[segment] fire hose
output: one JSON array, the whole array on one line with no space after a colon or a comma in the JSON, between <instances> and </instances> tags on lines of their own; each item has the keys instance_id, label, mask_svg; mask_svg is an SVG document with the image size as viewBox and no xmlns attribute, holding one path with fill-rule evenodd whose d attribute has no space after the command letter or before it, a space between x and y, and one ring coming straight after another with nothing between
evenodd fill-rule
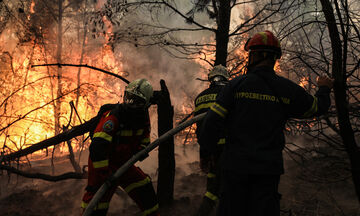
<instances>
[{"instance_id":1,"label":"fire hose","mask_svg":"<svg viewBox=\"0 0 360 216\"><path fill-rule=\"evenodd\" d=\"M107 191L111 188L118 178L134 164L141 158L146 155L164 141L168 139L187 127L201 120L205 117L206 113L202 113L180 124L176 127L170 130L161 136L142 150L133 156L111 176L106 180L96 193L93 198L88 205L84 212L83 216L90 216L93 211L100 200Z\"/></svg>"}]
</instances>

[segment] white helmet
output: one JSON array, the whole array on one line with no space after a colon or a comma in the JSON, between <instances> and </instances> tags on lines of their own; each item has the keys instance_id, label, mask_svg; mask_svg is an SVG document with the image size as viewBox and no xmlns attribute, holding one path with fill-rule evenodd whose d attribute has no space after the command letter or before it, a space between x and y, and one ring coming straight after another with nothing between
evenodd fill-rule
<instances>
[{"instance_id":1,"label":"white helmet","mask_svg":"<svg viewBox=\"0 0 360 216\"><path fill-rule=\"evenodd\" d=\"M125 103L133 106L140 107L148 107L150 104L150 100L153 95L153 89L150 83L145 79L137 79L127 84L129 85L125 87L124 102Z\"/></svg>"},{"instance_id":2,"label":"white helmet","mask_svg":"<svg viewBox=\"0 0 360 216\"><path fill-rule=\"evenodd\" d=\"M208 75L208 80L211 81L214 77L219 76L223 77L227 80L229 79L229 75L227 70L226 67L225 67L221 65L217 65L211 70L210 71Z\"/></svg>"}]
</instances>

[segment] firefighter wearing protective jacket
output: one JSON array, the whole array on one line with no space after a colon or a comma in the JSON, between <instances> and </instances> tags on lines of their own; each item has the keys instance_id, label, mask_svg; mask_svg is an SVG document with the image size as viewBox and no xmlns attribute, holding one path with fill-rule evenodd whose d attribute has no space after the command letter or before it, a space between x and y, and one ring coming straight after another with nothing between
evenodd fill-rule
<instances>
[{"instance_id":1,"label":"firefighter wearing protective jacket","mask_svg":"<svg viewBox=\"0 0 360 216\"><path fill-rule=\"evenodd\" d=\"M234 79L229 82L218 96L216 102L210 109L204 121L199 143L203 146L201 154L204 160L209 160L210 156L216 154L217 140L221 135L217 132L219 128L225 127L227 132L227 138L223 154L222 177L221 183L222 187L218 214L222 216L230 215L273 216L280 216L280 196L278 189L280 175L284 173L282 151L285 144L285 140L283 131L288 118L310 118L326 113L330 105L330 90L333 84L333 80L322 75L318 79L318 90L314 96L307 93L303 88L289 80L275 74L273 69L276 61L282 56L279 40L269 31L256 33L246 44L244 49L249 52L248 70L246 75Z\"/></svg>"},{"instance_id":2,"label":"firefighter wearing protective jacket","mask_svg":"<svg viewBox=\"0 0 360 216\"><path fill-rule=\"evenodd\" d=\"M152 85L145 79L137 79L129 84L125 89L124 98L124 103L116 105L114 109L104 112L101 117L92 136L92 142L89 149L90 152L88 164L88 184L82 200L82 208L85 209L97 191L107 178L114 173L135 154L147 146L150 141L150 125L148 109L153 92ZM159 215L158 210L158 204L156 196L150 177L144 173L141 169L133 165L119 179L117 184L107 192L97 205L94 210L92 215L106 215L109 207L109 203L115 191L117 186L121 186L136 203L142 211L144 216L152 216Z\"/></svg>"},{"instance_id":3,"label":"firefighter wearing protective jacket","mask_svg":"<svg viewBox=\"0 0 360 216\"><path fill-rule=\"evenodd\" d=\"M198 216L208 216L218 201L218 197L220 184L219 179L219 165L218 161L219 161L222 150L225 143L225 136L221 136L217 143L216 150L216 154L214 158L214 164L206 170L207 174L207 190L204 195L203 200L199 209L197 213ZM217 95L226 84L228 82L229 76L227 69L221 65L217 65L210 71L208 75L208 79L210 82L210 86L198 95L195 100L195 108L194 115L198 115L202 113L207 112L210 107L215 103ZM201 129L202 122L198 122L196 132L197 137L199 138ZM201 164L204 161L200 161Z\"/></svg>"}]
</instances>

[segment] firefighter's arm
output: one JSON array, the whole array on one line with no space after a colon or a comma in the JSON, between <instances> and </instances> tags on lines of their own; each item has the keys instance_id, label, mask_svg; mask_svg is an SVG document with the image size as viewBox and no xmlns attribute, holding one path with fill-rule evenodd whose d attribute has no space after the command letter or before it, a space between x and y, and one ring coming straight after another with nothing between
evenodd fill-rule
<instances>
[{"instance_id":1,"label":"firefighter's arm","mask_svg":"<svg viewBox=\"0 0 360 216\"><path fill-rule=\"evenodd\" d=\"M209 166L216 151L217 144L219 139L222 138L223 132L224 131L226 118L228 114L228 110L232 107L233 99L233 91L231 85L228 84L219 94L215 103L210 108L206 115L203 124L202 122L202 127L198 141L200 145L200 156L201 164L201 168L206 170L206 166Z\"/></svg>"},{"instance_id":2,"label":"firefighter's arm","mask_svg":"<svg viewBox=\"0 0 360 216\"><path fill-rule=\"evenodd\" d=\"M140 137L140 145L138 151L140 151L147 147L150 143L150 136L151 128L150 121L148 113L147 112L148 118L144 126L142 135ZM148 157L150 155L146 154L144 156L140 158L140 161L142 161Z\"/></svg>"},{"instance_id":3,"label":"firefighter's arm","mask_svg":"<svg viewBox=\"0 0 360 216\"><path fill-rule=\"evenodd\" d=\"M115 133L117 129L117 124L118 124L117 120L113 115L109 115L109 111L108 114L104 115L100 120L95 130L92 138L92 142L89 147L90 157L91 160L96 173L100 179L100 181L105 181L106 178L111 174L109 168L109 147Z\"/></svg>"},{"instance_id":4,"label":"firefighter's arm","mask_svg":"<svg viewBox=\"0 0 360 216\"><path fill-rule=\"evenodd\" d=\"M319 116L327 112L331 104L330 95L332 85L332 81L330 78L320 77L319 78L318 86L319 84L318 90L314 96L307 93L302 87L298 86L296 88L296 92L295 97L292 101L292 107L293 112L291 117L300 118L310 118L315 116Z\"/></svg>"},{"instance_id":5,"label":"firefighter's arm","mask_svg":"<svg viewBox=\"0 0 360 216\"><path fill-rule=\"evenodd\" d=\"M225 121L224 117L220 116L215 112L213 110L209 110L206 115L202 127L198 141L200 145L200 157L207 157L215 153L216 149L217 141L220 138L221 134L219 133L219 129L224 127L224 123Z\"/></svg>"},{"instance_id":6,"label":"firefighter's arm","mask_svg":"<svg viewBox=\"0 0 360 216\"><path fill-rule=\"evenodd\" d=\"M319 76L317 79L317 83L319 88L315 95L318 99L318 111L314 114L317 116L321 115L327 112L331 104L330 93L333 86L334 79L332 79L326 76Z\"/></svg>"}]
</instances>

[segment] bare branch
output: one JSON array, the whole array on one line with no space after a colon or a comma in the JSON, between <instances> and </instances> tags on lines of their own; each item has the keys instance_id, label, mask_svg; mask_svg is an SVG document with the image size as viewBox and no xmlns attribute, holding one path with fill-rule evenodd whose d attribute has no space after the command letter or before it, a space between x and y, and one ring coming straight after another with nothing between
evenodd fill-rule
<instances>
[{"instance_id":1,"label":"bare branch","mask_svg":"<svg viewBox=\"0 0 360 216\"><path fill-rule=\"evenodd\" d=\"M92 126L97 123L98 119L98 118L95 117L80 125L76 126L65 132L59 134L51 138L42 141L32 145L29 147L13 153L5 155L2 156L0 161L10 161L32 153L50 146L58 144L83 134L89 131Z\"/></svg>"},{"instance_id":2,"label":"bare branch","mask_svg":"<svg viewBox=\"0 0 360 216\"><path fill-rule=\"evenodd\" d=\"M54 64L49 64L33 65L30 67L35 68L33 67L47 66L56 66L60 67L64 66L79 67L84 67L99 71L103 72L103 73L111 75L120 79L126 83L128 84L131 82L129 81L123 77L119 75L102 69L87 65L88 64L83 65L73 64L64 64L56 63Z\"/></svg>"},{"instance_id":3,"label":"bare branch","mask_svg":"<svg viewBox=\"0 0 360 216\"><path fill-rule=\"evenodd\" d=\"M87 179L87 174L86 172L82 173L74 172L69 172L59 175L54 176L40 173L31 173L22 171L13 167L9 166L1 165L0 163L0 169L2 170L6 170L10 172L27 178L31 178L40 179L48 181L55 182L68 179Z\"/></svg>"}]
</instances>

